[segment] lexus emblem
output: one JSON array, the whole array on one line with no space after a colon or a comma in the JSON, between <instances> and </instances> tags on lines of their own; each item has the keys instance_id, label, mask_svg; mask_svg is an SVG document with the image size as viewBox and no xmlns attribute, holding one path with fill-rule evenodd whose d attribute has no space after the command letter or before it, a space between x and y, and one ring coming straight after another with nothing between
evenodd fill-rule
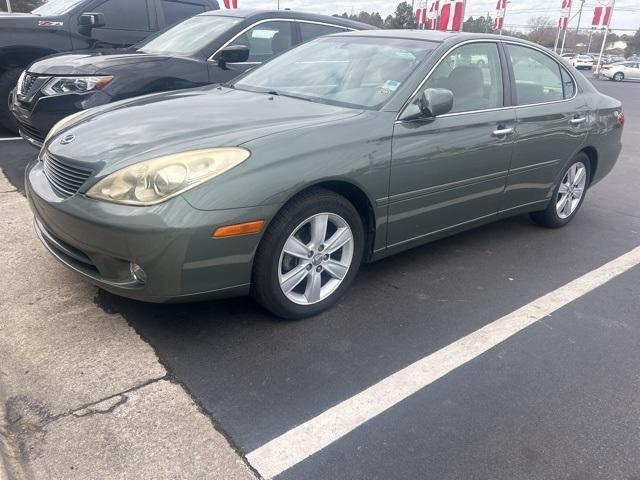
<instances>
[{"instance_id":1,"label":"lexus emblem","mask_svg":"<svg viewBox=\"0 0 640 480\"><path fill-rule=\"evenodd\" d=\"M67 144L71 143L75 140L75 136L71 134L67 135L61 139L60 144L66 145Z\"/></svg>"}]
</instances>

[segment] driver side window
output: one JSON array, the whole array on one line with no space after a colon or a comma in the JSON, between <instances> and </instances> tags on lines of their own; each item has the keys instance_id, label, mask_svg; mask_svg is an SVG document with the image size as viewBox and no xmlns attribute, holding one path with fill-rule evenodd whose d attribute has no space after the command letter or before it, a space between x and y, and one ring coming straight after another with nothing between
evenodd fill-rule
<instances>
[{"instance_id":1,"label":"driver side window","mask_svg":"<svg viewBox=\"0 0 640 480\"><path fill-rule=\"evenodd\" d=\"M292 33L291 22L281 21L270 21L259 24L237 37L230 45L243 45L249 47L250 51L247 62L256 62L261 63L267 61L272 57L289 49L292 45Z\"/></svg>"},{"instance_id":2,"label":"driver side window","mask_svg":"<svg viewBox=\"0 0 640 480\"><path fill-rule=\"evenodd\" d=\"M497 44L490 42L485 43L471 43L457 48L447 55L433 72L425 84L423 89L432 88L442 88L450 90L453 94L454 100L451 113L489 109L503 106L503 88L501 64Z\"/></svg>"}]
</instances>

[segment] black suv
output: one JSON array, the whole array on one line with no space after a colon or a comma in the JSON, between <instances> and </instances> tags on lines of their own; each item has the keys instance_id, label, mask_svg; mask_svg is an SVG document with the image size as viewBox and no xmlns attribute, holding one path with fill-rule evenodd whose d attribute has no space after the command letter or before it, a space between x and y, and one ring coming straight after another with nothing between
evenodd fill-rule
<instances>
[{"instance_id":1,"label":"black suv","mask_svg":"<svg viewBox=\"0 0 640 480\"><path fill-rule=\"evenodd\" d=\"M374 27L341 18L288 11L267 11L225 10L207 12L191 18L124 51L58 55L40 60L31 65L20 78L11 100L11 108L19 124L20 134L33 145L40 147L52 125L69 114L122 99L150 93L194 87L212 83L223 83L295 45L322 35L353 30L370 29Z\"/></svg>"},{"instance_id":2,"label":"black suv","mask_svg":"<svg viewBox=\"0 0 640 480\"><path fill-rule=\"evenodd\" d=\"M125 47L135 44L155 32L205 11L219 8L217 0L50 0L30 14L10 14L0 13L0 124L13 131L17 131L14 118L8 110L6 100L24 68L35 60L55 53L105 47Z\"/></svg>"}]
</instances>

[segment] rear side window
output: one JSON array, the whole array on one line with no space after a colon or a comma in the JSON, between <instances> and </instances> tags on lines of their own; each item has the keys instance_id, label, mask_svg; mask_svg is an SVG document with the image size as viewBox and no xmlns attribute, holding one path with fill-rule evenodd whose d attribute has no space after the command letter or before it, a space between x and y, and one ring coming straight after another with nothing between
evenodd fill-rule
<instances>
[{"instance_id":1,"label":"rear side window","mask_svg":"<svg viewBox=\"0 0 640 480\"><path fill-rule=\"evenodd\" d=\"M454 98L454 102L451 113L495 108L503 106L503 89L501 64L497 45L493 43L473 43L457 48L444 58L426 82L425 88L444 88L452 91Z\"/></svg>"},{"instance_id":2,"label":"rear side window","mask_svg":"<svg viewBox=\"0 0 640 480\"><path fill-rule=\"evenodd\" d=\"M336 33L343 32L345 31L345 29L333 26L332 26L302 22L299 22L300 31L302 40L302 42L306 42L320 36Z\"/></svg>"},{"instance_id":3,"label":"rear side window","mask_svg":"<svg viewBox=\"0 0 640 480\"><path fill-rule=\"evenodd\" d=\"M564 98L567 99L571 98L575 95L576 91L576 86L572 78L569 74L565 69L561 68L561 74L564 92Z\"/></svg>"},{"instance_id":4,"label":"rear side window","mask_svg":"<svg viewBox=\"0 0 640 480\"><path fill-rule=\"evenodd\" d=\"M550 57L532 48L514 45L507 45L507 47L513 68L515 80L517 105L527 105L561 100L565 98L561 69L558 63Z\"/></svg>"},{"instance_id":5,"label":"rear side window","mask_svg":"<svg viewBox=\"0 0 640 480\"><path fill-rule=\"evenodd\" d=\"M283 21L269 21L257 25L241 35L232 42L232 45L243 45L248 46L250 50L248 62L265 62L275 55L289 49L292 45L292 33L291 22Z\"/></svg>"},{"instance_id":6,"label":"rear side window","mask_svg":"<svg viewBox=\"0 0 640 480\"><path fill-rule=\"evenodd\" d=\"M201 5L182 1L170 0L162 0L161 2L165 20L165 25L170 26L188 18L196 15L205 11L205 8Z\"/></svg>"},{"instance_id":7,"label":"rear side window","mask_svg":"<svg viewBox=\"0 0 640 480\"><path fill-rule=\"evenodd\" d=\"M107 0L97 6L90 9L91 12L103 13L105 20L105 29L127 30L138 31L149 31L150 29L147 6L147 0Z\"/></svg>"}]
</instances>

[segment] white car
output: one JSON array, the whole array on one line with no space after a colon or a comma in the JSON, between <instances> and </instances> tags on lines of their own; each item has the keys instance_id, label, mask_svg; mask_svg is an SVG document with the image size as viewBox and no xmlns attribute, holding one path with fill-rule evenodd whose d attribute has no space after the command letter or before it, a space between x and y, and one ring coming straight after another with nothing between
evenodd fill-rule
<instances>
[{"instance_id":1,"label":"white car","mask_svg":"<svg viewBox=\"0 0 640 480\"><path fill-rule=\"evenodd\" d=\"M577 55L572 57L570 61L573 66L577 69L587 69L591 70L593 67L593 57L586 55Z\"/></svg>"},{"instance_id":2,"label":"white car","mask_svg":"<svg viewBox=\"0 0 640 480\"><path fill-rule=\"evenodd\" d=\"M600 73L607 79L620 82L624 80L640 80L640 66L639 62L629 61L619 63L601 66Z\"/></svg>"}]
</instances>

